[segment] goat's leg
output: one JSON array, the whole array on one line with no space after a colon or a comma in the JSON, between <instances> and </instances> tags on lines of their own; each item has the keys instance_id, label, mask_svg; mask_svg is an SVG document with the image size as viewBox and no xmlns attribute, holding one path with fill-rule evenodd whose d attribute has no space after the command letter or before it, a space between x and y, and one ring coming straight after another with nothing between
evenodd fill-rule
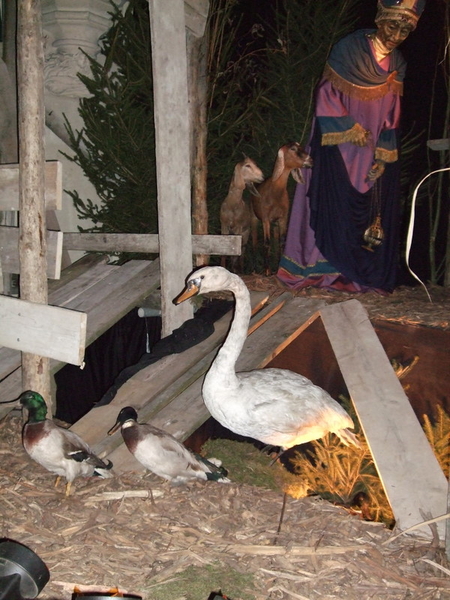
<instances>
[{"instance_id":1,"label":"goat's leg","mask_svg":"<svg viewBox=\"0 0 450 600\"><path fill-rule=\"evenodd\" d=\"M279 231L280 249L281 254L284 250L284 246L286 241L287 225L288 220L286 215L286 217L281 218L279 221Z\"/></svg>"},{"instance_id":2,"label":"goat's leg","mask_svg":"<svg viewBox=\"0 0 450 600\"><path fill-rule=\"evenodd\" d=\"M269 220L265 220L263 223L264 245L264 271L266 276L271 275L270 263L271 245L271 225Z\"/></svg>"},{"instance_id":3,"label":"goat's leg","mask_svg":"<svg viewBox=\"0 0 450 600\"><path fill-rule=\"evenodd\" d=\"M274 241L274 248L275 258L278 264L281 257L284 242L282 233L283 229L282 221L279 220L274 223L273 235Z\"/></svg>"},{"instance_id":4,"label":"goat's leg","mask_svg":"<svg viewBox=\"0 0 450 600\"><path fill-rule=\"evenodd\" d=\"M258 245L258 229L259 221L255 214L253 212L251 219L251 228L252 246L255 251Z\"/></svg>"}]
</instances>

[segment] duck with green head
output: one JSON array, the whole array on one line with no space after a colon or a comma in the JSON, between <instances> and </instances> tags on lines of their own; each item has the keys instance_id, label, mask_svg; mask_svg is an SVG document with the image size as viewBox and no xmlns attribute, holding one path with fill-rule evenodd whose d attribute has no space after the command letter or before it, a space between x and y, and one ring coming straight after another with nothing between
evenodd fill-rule
<instances>
[{"instance_id":1,"label":"duck with green head","mask_svg":"<svg viewBox=\"0 0 450 600\"><path fill-rule=\"evenodd\" d=\"M165 431L146 423L137 423L137 411L133 407L129 406L124 408L119 412L116 423L107 433L112 436L120 427L124 442L128 449L143 466L157 475L176 485L183 484L196 480L207 481L217 481L223 483L229 483L227 472L216 458L207 459L192 452L173 436Z\"/></svg>"},{"instance_id":2,"label":"duck with green head","mask_svg":"<svg viewBox=\"0 0 450 600\"><path fill-rule=\"evenodd\" d=\"M76 433L58 426L51 419L47 419L47 407L43 397L36 391L25 391L19 398L20 403L28 412L28 419L23 428L22 435L23 446L30 457L49 471L58 475L58 481L61 476L66 477L66 497L70 494L71 484L76 477L99 476L103 478L112 477L111 468L113 464L109 461L105 462L96 456L89 447Z\"/></svg>"}]
</instances>

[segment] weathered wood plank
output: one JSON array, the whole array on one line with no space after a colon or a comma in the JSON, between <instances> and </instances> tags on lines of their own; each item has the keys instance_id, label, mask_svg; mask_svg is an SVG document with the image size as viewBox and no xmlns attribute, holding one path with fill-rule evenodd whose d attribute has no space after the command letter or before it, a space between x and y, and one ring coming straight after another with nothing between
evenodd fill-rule
<instances>
[{"instance_id":1,"label":"weathered wood plank","mask_svg":"<svg viewBox=\"0 0 450 600\"><path fill-rule=\"evenodd\" d=\"M80 435L99 453L103 453L112 448L116 442L121 443L121 439L118 435L113 439L106 436L107 431L115 423L109 424L115 420L120 409L130 404L139 410L153 399L151 414L155 413L161 407L168 403L194 381L206 372L228 331L232 317L231 310L214 324L214 333L198 344L181 353L169 355L152 364L138 372L119 389L117 394L110 404L93 408L90 412L74 424L71 429ZM267 300L267 294L260 292L252 294L252 304L255 310ZM258 314L255 319L261 318Z\"/></svg>"},{"instance_id":2,"label":"weathered wood plank","mask_svg":"<svg viewBox=\"0 0 450 600\"><path fill-rule=\"evenodd\" d=\"M19 244L19 227L8 227L0 226L0 262L2 270L9 273L20 273ZM47 230L46 240L47 250L47 278L52 279L59 279L61 272L61 264L63 244L63 233L60 231L55 231Z\"/></svg>"},{"instance_id":3,"label":"weathered wood plank","mask_svg":"<svg viewBox=\"0 0 450 600\"><path fill-rule=\"evenodd\" d=\"M8 296L0 296L0 344L13 349L55 359L76 365L81 365L84 357L86 334L86 314L81 312L68 310L63 308L29 302Z\"/></svg>"},{"instance_id":4,"label":"weathered wood plank","mask_svg":"<svg viewBox=\"0 0 450 600\"><path fill-rule=\"evenodd\" d=\"M184 303L180 306L174 306L172 301L183 287L186 277L192 270L191 210L189 103L187 81L186 36L183 0L149 0L153 72L158 74L153 83L158 206L158 228L160 245L162 333L164 338L193 316L192 304Z\"/></svg>"},{"instance_id":5,"label":"weathered wood plank","mask_svg":"<svg viewBox=\"0 0 450 600\"><path fill-rule=\"evenodd\" d=\"M318 310L325 305L325 301L292 297L284 303L281 310L277 311L266 321L263 317L261 326L248 337L236 365L236 371L244 371L262 367L267 364L307 327L319 315ZM181 440L185 439L210 417L202 399L201 390L205 374L201 375L163 407L159 406L157 411L153 411L152 403L148 403L139 413L140 419L144 422L151 419L152 424L170 433ZM117 473L136 468L136 462L129 454L125 446L119 441L118 447L107 456L114 464L114 469ZM215 356L210 356L211 363Z\"/></svg>"},{"instance_id":6,"label":"weathered wood plank","mask_svg":"<svg viewBox=\"0 0 450 600\"><path fill-rule=\"evenodd\" d=\"M153 234L90 233L64 232L63 246L65 250L78 250L102 252L117 252L146 253L150 254L159 253L159 234ZM226 255L235 256L240 255L242 250L242 236L232 235L227 236L221 235L192 235L192 254Z\"/></svg>"},{"instance_id":7,"label":"weathered wood plank","mask_svg":"<svg viewBox=\"0 0 450 600\"><path fill-rule=\"evenodd\" d=\"M134 260L126 263L119 268L111 272L106 278L85 290L83 294L77 296L64 305L68 308L79 310L88 313L87 334L87 343L90 344L133 308L139 304L142 300L160 285L159 261L144 261Z\"/></svg>"},{"instance_id":8,"label":"weathered wood plank","mask_svg":"<svg viewBox=\"0 0 450 600\"><path fill-rule=\"evenodd\" d=\"M3 379L20 366L20 352L14 349L5 347L0 347L0 381L2 381L2 387L4 383Z\"/></svg>"},{"instance_id":9,"label":"weathered wood plank","mask_svg":"<svg viewBox=\"0 0 450 600\"><path fill-rule=\"evenodd\" d=\"M423 521L421 510L435 517L445 514L447 505L447 481L427 440L422 428L371 324L366 311L356 298L342 303L331 305L321 310L320 314L354 405L380 477L395 516L397 526L401 531ZM440 536L444 537L445 523L437 523ZM430 530L426 528L413 532L426 536L430 535Z\"/></svg>"},{"instance_id":10,"label":"weathered wood plank","mask_svg":"<svg viewBox=\"0 0 450 600\"><path fill-rule=\"evenodd\" d=\"M5 211L19 211L19 164L6 164L0 166L0 210ZM59 161L46 161L45 166L45 206L46 210L60 210L62 207L62 163Z\"/></svg>"},{"instance_id":11,"label":"weathered wood plank","mask_svg":"<svg viewBox=\"0 0 450 600\"><path fill-rule=\"evenodd\" d=\"M88 272L100 263L106 265L108 262L108 257L100 254L87 254L62 270L61 277L57 280L51 280L48 284L49 295L66 286L71 281L72 281L84 273Z\"/></svg>"},{"instance_id":12,"label":"weathered wood plank","mask_svg":"<svg viewBox=\"0 0 450 600\"><path fill-rule=\"evenodd\" d=\"M117 265L111 265L103 263L98 263L88 270L82 273L75 279L67 281L65 286L53 289L49 287L49 304L62 307L67 306L77 298L78 298L94 286L105 280L115 271L121 268Z\"/></svg>"}]
</instances>

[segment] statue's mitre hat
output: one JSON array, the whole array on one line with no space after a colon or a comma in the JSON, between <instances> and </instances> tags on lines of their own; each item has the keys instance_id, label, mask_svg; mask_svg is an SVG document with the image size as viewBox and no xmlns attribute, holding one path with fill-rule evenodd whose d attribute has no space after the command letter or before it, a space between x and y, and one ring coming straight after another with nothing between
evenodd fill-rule
<instances>
[{"instance_id":1,"label":"statue's mitre hat","mask_svg":"<svg viewBox=\"0 0 450 600\"><path fill-rule=\"evenodd\" d=\"M375 20L376 24L384 20L398 20L410 24L415 28L425 6L425 0L378 0L378 8Z\"/></svg>"}]
</instances>

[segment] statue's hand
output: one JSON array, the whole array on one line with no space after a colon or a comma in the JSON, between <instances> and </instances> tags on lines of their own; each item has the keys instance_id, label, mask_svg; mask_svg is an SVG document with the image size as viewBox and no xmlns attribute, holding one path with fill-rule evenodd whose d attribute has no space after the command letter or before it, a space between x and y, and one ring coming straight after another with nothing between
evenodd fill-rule
<instances>
[{"instance_id":1,"label":"statue's hand","mask_svg":"<svg viewBox=\"0 0 450 600\"><path fill-rule=\"evenodd\" d=\"M379 159L376 159L367 175L367 179L370 181L374 181L380 177L384 172L385 168L385 162Z\"/></svg>"},{"instance_id":2,"label":"statue's hand","mask_svg":"<svg viewBox=\"0 0 450 600\"><path fill-rule=\"evenodd\" d=\"M352 141L353 144L359 147L363 147L367 146L370 135L370 131L368 130L363 130L359 132L358 133L358 134Z\"/></svg>"}]
</instances>

